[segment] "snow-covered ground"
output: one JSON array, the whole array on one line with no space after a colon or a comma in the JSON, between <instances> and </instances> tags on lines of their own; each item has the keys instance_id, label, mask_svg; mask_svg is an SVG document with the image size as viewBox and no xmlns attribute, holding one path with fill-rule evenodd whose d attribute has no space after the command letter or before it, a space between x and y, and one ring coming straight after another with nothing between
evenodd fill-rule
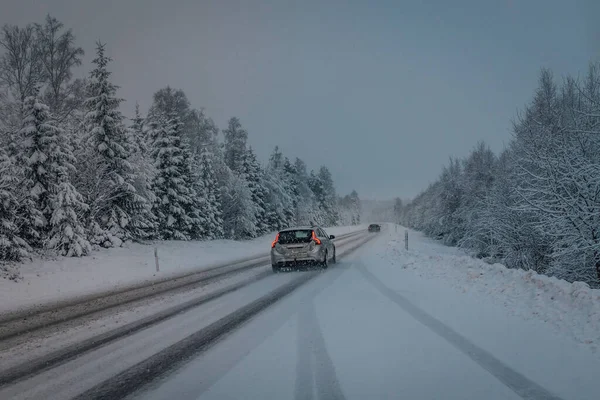
<instances>
[{"instance_id":1,"label":"snow-covered ground","mask_svg":"<svg viewBox=\"0 0 600 400\"><path fill-rule=\"evenodd\" d=\"M546 324L548 328L559 334L567 335L596 353L600 348L600 290L591 289L587 284L579 282L571 283L542 275L535 272L507 268L499 263L491 265L467 255L459 249L445 246L425 237L421 233L409 230L409 250L405 252L403 232L406 228L399 228L398 235L389 235L386 249L377 256L382 260L380 272L385 279L390 279L394 282L406 282L408 277L428 282L436 282L461 294L462 298L487 302L503 308L508 314L517 316L526 320L534 320Z\"/></svg>"},{"instance_id":2,"label":"snow-covered ground","mask_svg":"<svg viewBox=\"0 0 600 400\"><path fill-rule=\"evenodd\" d=\"M79 258L56 257L52 259L37 258L30 262L23 263L19 266L22 279L15 281L0 278L0 314L7 312L85 295L89 295L119 288L142 282L174 276L191 271L204 269L229 262L268 254L269 246L274 237L274 233L249 241L220 240L197 242L166 241L158 242L154 245L128 244L121 248L103 249L94 252L91 256ZM335 227L327 229L328 234L339 235L367 228L362 226ZM156 273L154 253L154 246L158 249L160 272Z\"/></svg>"},{"instance_id":3,"label":"snow-covered ground","mask_svg":"<svg viewBox=\"0 0 600 400\"><path fill-rule=\"evenodd\" d=\"M145 399L179 398L187 399L260 398L295 399L333 398L342 399L422 399L597 399L600 388L600 355L597 351L600 291L518 271L510 271L472 259L412 232L408 251L404 250L403 230L391 228L381 233L375 243L343 260L340 264L258 316L173 375L151 386L137 397Z\"/></svg>"}]
</instances>

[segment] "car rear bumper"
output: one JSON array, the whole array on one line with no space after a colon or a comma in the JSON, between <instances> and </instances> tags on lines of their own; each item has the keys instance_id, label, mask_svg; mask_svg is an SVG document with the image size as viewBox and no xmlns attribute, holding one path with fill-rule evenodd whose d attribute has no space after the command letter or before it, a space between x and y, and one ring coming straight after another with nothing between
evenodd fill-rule
<instances>
[{"instance_id":1,"label":"car rear bumper","mask_svg":"<svg viewBox=\"0 0 600 400\"><path fill-rule=\"evenodd\" d=\"M272 265L284 266L293 265L306 265L319 263L323 260L323 256L320 251L318 252L305 252L293 254L282 254L272 250L271 255L271 261Z\"/></svg>"},{"instance_id":2,"label":"car rear bumper","mask_svg":"<svg viewBox=\"0 0 600 400\"><path fill-rule=\"evenodd\" d=\"M293 268L310 267L314 267L320 265L321 263L322 262L318 261L306 259L306 260L285 261L281 261L273 264L272 265L278 268Z\"/></svg>"}]
</instances>

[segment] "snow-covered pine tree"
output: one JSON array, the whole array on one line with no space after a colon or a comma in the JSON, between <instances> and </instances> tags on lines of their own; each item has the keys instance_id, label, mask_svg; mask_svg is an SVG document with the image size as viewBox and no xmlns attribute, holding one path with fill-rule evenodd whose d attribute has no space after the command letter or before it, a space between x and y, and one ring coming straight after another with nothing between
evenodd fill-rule
<instances>
[{"instance_id":1,"label":"snow-covered pine tree","mask_svg":"<svg viewBox=\"0 0 600 400\"><path fill-rule=\"evenodd\" d=\"M294 167L296 173L297 185L296 189L299 199L296 206L295 215L295 223L298 225L308 225L312 221L320 221L320 214L314 194L309 186L309 177L306 165L300 158L295 158Z\"/></svg>"},{"instance_id":2,"label":"snow-covered pine tree","mask_svg":"<svg viewBox=\"0 0 600 400\"><path fill-rule=\"evenodd\" d=\"M265 222L268 231L276 231L286 227L285 217L281 207L281 200L284 192L280 182L276 177L272 176L267 172L263 178L262 184L266 189L267 195L265 203Z\"/></svg>"},{"instance_id":3,"label":"snow-covered pine tree","mask_svg":"<svg viewBox=\"0 0 600 400\"><path fill-rule=\"evenodd\" d=\"M191 132L189 140L190 146L193 153L200 154L207 145L211 152L215 153L216 149L219 145L217 140L219 132L219 130L213 120L207 117L202 109L200 110L191 110L189 119L190 119Z\"/></svg>"},{"instance_id":4,"label":"snow-covered pine tree","mask_svg":"<svg viewBox=\"0 0 600 400\"><path fill-rule=\"evenodd\" d=\"M266 218L265 202L268 195L267 190L263 185L263 180L262 178L263 172L261 167L252 148L249 147L244 158L243 168L245 177L252 195L252 200L254 204L256 221L256 235L261 235L267 233L268 229Z\"/></svg>"},{"instance_id":5,"label":"snow-covered pine tree","mask_svg":"<svg viewBox=\"0 0 600 400\"><path fill-rule=\"evenodd\" d=\"M331 173L326 166L322 166L319 170L318 176L323 186L323 201L321 206L326 216L325 226L335 226L338 224L339 216L337 208L337 197Z\"/></svg>"},{"instance_id":6,"label":"snow-covered pine tree","mask_svg":"<svg viewBox=\"0 0 600 400\"><path fill-rule=\"evenodd\" d=\"M221 218L223 222L223 227L224 237L229 238L229 232L225 231L225 221L228 217L225 212L225 204L227 200L227 189L229 186L229 182L233 174L232 172L226 164L224 160L223 147L216 139L210 143L209 150L212 157L212 161L217 191L217 201L219 205L219 209L221 212Z\"/></svg>"},{"instance_id":7,"label":"snow-covered pine tree","mask_svg":"<svg viewBox=\"0 0 600 400\"><path fill-rule=\"evenodd\" d=\"M58 181L58 185L52 199L53 207L53 212L50 221L51 228L49 236L48 247L57 251L60 255L77 257L88 254L91 250L91 246L86 237L85 230L79 218L81 211L87 210L87 206L83 201L83 197L70 182L68 167L63 165L59 170Z\"/></svg>"},{"instance_id":8,"label":"snow-covered pine tree","mask_svg":"<svg viewBox=\"0 0 600 400\"><path fill-rule=\"evenodd\" d=\"M286 190L290 199L289 207L285 211L288 224L296 223L297 219L298 202L302 201L299 196L299 181L297 172L294 166L286 156L285 158L283 168L283 179L286 184Z\"/></svg>"},{"instance_id":9,"label":"snow-covered pine tree","mask_svg":"<svg viewBox=\"0 0 600 400\"><path fill-rule=\"evenodd\" d=\"M204 229L207 239L215 239L222 238L224 234L221 207L219 200L220 195L215 174L214 167L213 154L208 145L201 150L199 166L199 178L202 182L204 187L204 196L206 200L206 207L203 213L204 221Z\"/></svg>"},{"instance_id":10,"label":"snow-covered pine tree","mask_svg":"<svg viewBox=\"0 0 600 400\"><path fill-rule=\"evenodd\" d=\"M190 107L190 103L184 91L180 89L175 89L168 86L157 91L153 94L153 102L148 113L148 118L151 119L161 118L161 116L177 116L182 124L182 139L192 142L192 138L196 127L197 120L197 116Z\"/></svg>"},{"instance_id":11,"label":"snow-covered pine tree","mask_svg":"<svg viewBox=\"0 0 600 400\"><path fill-rule=\"evenodd\" d=\"M89 163L84 145L86 134L84 127L85 116L87 111L84 105L87 95L87 79L78 79L69 85L71 93L69 97L69 105L64 105L70 109L68 116L59 123L60 128L64 130L69 144L76 159L75 165L76 171L71 177L72 182L80 192L79 181L80 183L79 175L83 165Z\"/></svg>"},{"instance_id":12,"label":"snow-covered pine tree","mask_svg":"<svg viewBox=\"0 0 600 400\"><path fill-rule=\"evenodd\" d=\"M156 173L150 152L150 143L148 143L147 133L144 128L144 119L141 115L138 104L136 104L134 117L132 120L132 124L129 128L128 143L130 151L130 160L133 170L134 177L133 184L136 190L143 198L147 200L147 205L144 211L144 218L134 220L133 225L140 224L135 229L133 236L142 239L151 239L157 236L157 219L152 210L152 204L154 204L155 196L152 190L152 183L155 173Z\"/></svg>"},{"instance_id":13,"label":"snow-covered pine tree","mask_svg":"<svg viewBox=\"0 0 600 400\"><path fill-rule=\"evenodd\" d=\"M189 165L185 165L189 160L188 151L182 137L180 118L174 114L170 118L166 118L154 125L153 134L155 138L152 153L154 159L156 171L152 187L155 195L154 212L158 219L158 234L161 239L170 240L189 240L192 234L191 230L194 224L194 215L188 215L193 204L191 182Z\"/></svg>"},{"instance_id":14,"label":"snow-covered pine tree","mask_svg":"<svg viewBox=\"0 0 600 400\"><path fill-rule=\"evenodd\" d=\"M338 203L339 207L339 223L346 225L356 225L360 224L360 217L361 211L360 200L357 193L354 189L350 194L340 198Z\"/></svg>"},{"instance_id":15,"label":"snow-covered pine tree","mask_svg":"<svg viewBox=\"0 0 600 400\"><path fill-rule=\"evenodd\" d=\"M326 226L336 226L339 222L339 213L337 207L337 197L331 174L327 167L323 166L319 170L317 174L311 171L309 182L311 189L315 195L319 209L321 213L320 223Z\"/></svg>"},{"instance_id":16,"label":"snow-covered pine tree","mask_svg":"<svg viewBox=\"0 0 600 400\"><path fill-rule=\"evenodd\" d=\"M189 191L189 203L185 204L185 209L188 220L188 229L190 238L196 240L206 239L207 234L205 227L205 212L208 207L206 198L204 182L200 178L200 166L199 159L196 155L191 153L189 145L187 141L187 137L182 137L182 141L184 160L183 164L184 170L183 176Z\"/></svg>"},{"instance_id":17,"label":"snow-covered pine tree","mask_svg":"<svg viewBox=\"0 0 600 400\"><path fill-rule=\"evenodd\" d=\"M315 219L311 222L321 225L325 225L328 219L327 215L327 211L324 206L326 201L324 188L323 183L315 172L311 170L308 180L308 184L311 191L314 195L315 201L315 207L317 211L314 216Z\"/></svg>"},{"instance_id":18,"label":"snow-covered pine tree","mask_svg":"<svg viewBox=\"0 0 600 400\"><path fill-rule=\"evenodd\" d=\"M44 237L47 232L49 220L52 212L50 201L52 186L56 184L56 172L53 167L53 162L50 158L58 140L58 129L48 122L49 116L47 107L37 101L36 96L28 96L25 100L22 108L23 112L23 124L18 137L20 144L20 153L17 157L18 163L22 172L23 180L19 185L21 195L19 200L20 236L33 247L41 247Z\"/></svg>"},{"instance_id":19,"label":"snow-covered pine tree","mask_svg":"<svg viewBox=\"0 0 600 400\"><path fill-rule=\"evenodd\" d=\"M206 237L212 239L224 237L221 201L221 196L222 192L219 188L227 185L220 181L221 177L220 170L224 169L228 169L224 163L222 154L218 138L219 130L214 121L205 115L203 110L195 110L191 112L192 128L192 134L190 140L190 146L194 155L198 161L198 179L202 182L203 188L202 196L204 200L202 215L204 219L204 230Z\"/></svg>"},{"instance_id":20,"label":"snow-covered pine tree","mask_svg":"<svg viewBox=\"0 0 600 400\"><path fill-rule=\"evenodd\" d=\"M354 225L359 225L361 222L361 202L358 194L355 189L350 193L351 207L352 217L351 224Z\"/></svg>"},{"instance_id":21,"label":"snow-covered pine tree","mask_svg":"<svg viewBox=\"0 0 600 400\"><path fill-rule=\"evenodd\" d=\"M223 131L225 137L224 148L224 161L231 171L239 175L243 173L243 164L246 153L246 147L248 135L247 131L243 129L241 124L238 118L232 117L228 123L228 128Z\"/></svg>"},{"instance_id":22,"label":"snow-covered pine tree","mask_svg":"<svg viewBox=\"0 0 600 400\"><path fill-rule=\"evenodd\" d=\"M139 153L141 157L146 157L148 154L148 144L146 140L146 136L144 132L144 118L142 117L138 102L135 106L134 117L131 119L132 123L130 129L130 137L132 142L134 146L131 148L132 152L136 154Z\"/></svg>"},{"instance_id":23,"label":"snow-covered pine tree","mask_svg":"<svg viewBox=\"0 0 600 400\"><path fill-rule=\"evenodd\" d=\"M39 211L43 218L43 224L40 228L44 237L48 236L49 240L45 245L47 248L57 250L61 255L74 256L81 256L87 254L90 249L90 244L85 238L83 226L79 218L87 208L80 193L75 189L71 183L69 174L74 170L73 164L75 160L64 131L52 125L48 107L40 102L36 97L32 96L26 99L24 109L25 115L24 126L21 132L24 140L23 153L24 188L28 194L27 203L33 206L33 213Z\"/></svg>"},{"instance_id":24,"label":"snow-covered pine tree","mask_svg":"<svg viewBox=\"0 0 600 400\"><path fill-rule=\"evenodd\" d=\"M346 195L338 199L338 207L340 214L340 225L351 225L352 217L350 196Z\"/></svg>"},{"instance_id":25,"label":"snow-covered pine tree","mask_svg":"<svg viewBox=\"0 0 600 400\"><path fill-rule=\"evenodd\" d=\"M243 178L231 172L227 184L223 191L222 197L223 201L224 229L226 237L236 240L249 239L256 231L256 220L252 195L247 183Z\"/></svg>"},{"instance_id":26,"label":"snow-covered pine tree","mask_svg":"<svg viewBox=\"0 0 600 400\"><path fill-rule=\"evenodd\" d=\"M293 224L293 202L290 188L285 176L283 155L277 146L276 146L269 160L264 177L263 185L267 190L268 195L265 202L266 220L269 230L273 231L282 229Z\"/></svg>"},{"instance_id":27,"label":"snow-covered pine tree","mask_svg":"<svg viewBox=\"0 0 600 400\"><path fill-rule=\"evenodd\" d=\"M247 152L246 144L248 135L237 118L233 117L229 120L227 129L223 131L225 138L223 146L223 165L218 168L217 176L223 187L221 191L221 201L223 213L224 228L226 237L244 239L255 237L257 233L257 223L255 206L246 173L247 165L245 165ZM250 201L246 202L246 193L250 194Z\"/></svg>"},{"instance_id":28,"label":"snow-covered pine tree","mask_svg":"<svg viewBox=\"0 0 600 400\"><path fill-rule=\"evenodd\" d=\"M20 237L17 225L19 206L15 192L20 180L18 179L15 166L2 148L0 148L0 262L13 261L18 261L25 257L29 256L31 249L27 242Z\"/></svg>"},{"instance_id":29,"label":"snow-covered pine tree","mask_svg":"<svg viewBox=\"0 0 600 400\"><path fill-rule=\"evenodd\" d=\"M92 62L96 65L91 73L87 89L85 126L90 146L89 162L93 164L94 174L102 190L88 192L94 196L87 199L92 211L91 224L92 243L108 247L121 244L123 240L144 237L144 231L153 228L150 210L150 203L138 193L134 185L135 176L133 168L129 161L129 153L127 133L119 107L122 99L116 97L117 87L109 81L110 73L106 68L110 58L105 55L105 44L97 43L97 56Z\"/></svg>"}]
</instances>

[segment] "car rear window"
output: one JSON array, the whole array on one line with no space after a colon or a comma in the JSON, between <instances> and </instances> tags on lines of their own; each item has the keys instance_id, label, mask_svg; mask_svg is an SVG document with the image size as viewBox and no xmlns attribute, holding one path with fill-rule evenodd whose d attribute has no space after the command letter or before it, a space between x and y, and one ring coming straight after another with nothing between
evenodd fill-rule
<instances>
[{"instance_id":1,"label":"car rear window","mask_svg":"<svg viewBox=\"0 0 600 400\"><path fill-rule=\"evenodd\" d=\"M290 231L284 231L279 233L279 243L283 244L300 243L307 243L311 241L312 237L312 230L294 230Z\"/></svg>"}]
</instances>

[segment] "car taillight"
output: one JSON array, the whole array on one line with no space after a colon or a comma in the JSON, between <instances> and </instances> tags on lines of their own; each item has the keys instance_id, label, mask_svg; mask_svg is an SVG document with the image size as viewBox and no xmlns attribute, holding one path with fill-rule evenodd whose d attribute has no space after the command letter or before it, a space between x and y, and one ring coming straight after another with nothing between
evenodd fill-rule
<instances>
[{"instance_id":1,"label":"car taillight","mask_svg":"<svg viewBox=\"0 0 600 400\"><path fill-rule=\"evenodd\" d=\"M277 243L279 239L279 232L276 236L275 240L272 243L272 248L274 248Z\"/></svg>"},{"instance_id":2,"label":"car taillight","mask_svg":"<svg viewBox=\"0 0 600 400\"><path fill-rule=\"evenodd\" d=\"M312 231L312 240L314 241L316 245L320 245L321 244L321 240L316 236L315 231Z\"/></svg>"}]
</instances>

